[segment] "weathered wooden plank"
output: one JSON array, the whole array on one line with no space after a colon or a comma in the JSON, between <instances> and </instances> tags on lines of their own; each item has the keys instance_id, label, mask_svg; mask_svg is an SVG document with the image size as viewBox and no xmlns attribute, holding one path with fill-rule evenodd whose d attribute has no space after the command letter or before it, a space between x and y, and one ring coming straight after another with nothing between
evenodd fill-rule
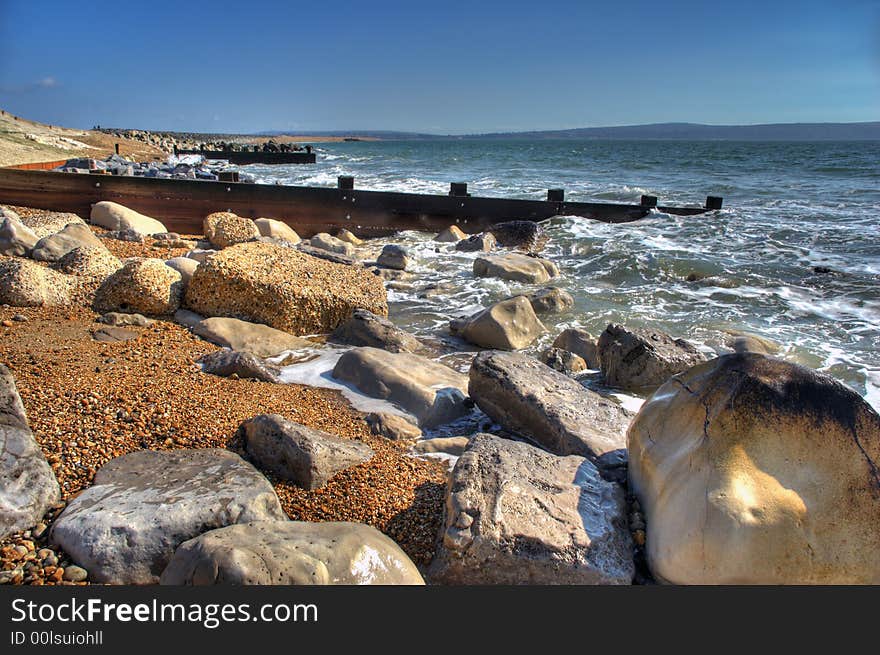
<instances>
[{"instance_id":1,"label":"weathered wooden plank","mask_svg":"<svg viewBox=\"0 0 880 655\"><path fill-rule=\"evenodd\" d=\"M464 197L313 187L306 187L79 174L29 170L0 169L0 203L72 212L87 218L94 202L111 200L161 220L172 231L188 234L201 233L203 217L215 211L230 211L249 218L267 217L284 221L304 237L344 227L361 236L374 236L402 230L439 231L454 223L467 233L476 233L500 221L517 219L539 221L558 215L574 215L611 223L629 222L644 217L650 209L640 205L559 202L479 197ZM660 207L661 211L684 215L704 213L704 208Z\"/></svg>"}]
</instances>

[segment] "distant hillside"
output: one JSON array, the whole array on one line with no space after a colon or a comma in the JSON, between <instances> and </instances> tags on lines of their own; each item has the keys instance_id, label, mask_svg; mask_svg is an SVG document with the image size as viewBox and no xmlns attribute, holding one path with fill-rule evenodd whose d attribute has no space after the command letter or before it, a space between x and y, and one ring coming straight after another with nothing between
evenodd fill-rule
<instances>
[{"instance_id":1,"label":"distant hillside","mask_svg":"<svg viewBox=\"0 0 880 655\"><path fill-rule=\"evenodd\" d=\"M880 140L880 122L864 122L860 123L803 123L748 125L709 125L690 123L667 123L627 126L586 128L460 135L441 135L392 131L341 131L299 132L303 135L335 137L354 136L392 140L505 139L561 139L580 140L603 139L662 140L728 140L751 141L817 141ZM285 133L276 131L266 131L260 135L277 135Z\"/></svg>"},{"instance_id":2,"label":"distant hillside","mask_svg":"<svg viewBox=\"0 0 880 655\"><path fill-rule=\"evenodd\" d=\"M723 126L683 123L668 123L613 127L583 128L562 130L483 134L473 136L484 139L517 138L540 139L643 139L777 141L865 140L880 140L880 122L859 123L806 123Z\"/></svg>"}]
</instances>

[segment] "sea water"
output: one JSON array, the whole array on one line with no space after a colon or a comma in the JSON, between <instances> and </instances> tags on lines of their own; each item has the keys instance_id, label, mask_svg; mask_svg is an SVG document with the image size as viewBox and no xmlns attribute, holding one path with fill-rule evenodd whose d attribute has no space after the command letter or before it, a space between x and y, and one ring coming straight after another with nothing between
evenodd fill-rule
<instances>
[{"instance_id":1,"label":"sea water","mask_svg":"<svg viewBox=\"0 0 880 655\"><path fill-rule=\"evenodd\" d=\"M543 254L557 263L563 275L551 283L572 293L576 304L570 313L540 317L549 331L527 351L537 354L564 328L578 326L597 335L611 322L654 327L688 339L708 352L721 352L729 330L750 332L777 341L785 358L831 374L880 407L880 217L880 142L814 143L635 141L538 141L461 139L433 141L367 141L319 144L317 165L242 166L260 182L335 187L337 175L354 175L356 188L446 194L451 182L465 181L473 195L543 199L548 188L565 188L567 200L638 203L642 193L658 196L661 204L700 206L707 195L724 196L724 209L688 218L656 212L634 223L613 225L571 216L555 217L544 224L551 239ZM459 253L449 244L433 243L431 234L407 232L372 242L375 251L384 243L403 243L416 253L415 279L389 289L389 319L420 336L441 336L452 318L473 312L492 302L536 287L493 279L475 279L470 270L475 253ZM452 356L446 362L463 370L468 358ZM424 294L430 285L440 285L441 293Z\"/></svg>"}]
</instances>

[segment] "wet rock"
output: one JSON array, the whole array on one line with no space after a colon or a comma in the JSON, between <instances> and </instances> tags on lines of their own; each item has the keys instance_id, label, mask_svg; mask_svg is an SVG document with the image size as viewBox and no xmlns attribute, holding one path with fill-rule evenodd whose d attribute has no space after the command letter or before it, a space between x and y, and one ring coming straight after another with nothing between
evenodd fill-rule
<instances>
[{"instance_id":1,"label":"wet rock","mask_svg":"<svg viewBox=\"0 0 880 655\"><path fill-rule=\"evenodd\" d=\"M497 303L466 319L457 319L450 322L450 332L478 346L503 350L516 350L527 347L546 330L535 314L529 301L525 296L519 296Z\"/></svg>"},{"instance_id":2,"label":"wet rock","mask_svg":"<svg viewBox=\"0 0 880 655\"><path fill-rule=\"evenodd\" d=\"M391 269L400 270L406 270L413 261L413 257L407 249L401 246L394 244L389 244L384 246L377 260L378 266Z\"/></svg>"},{"instance_id":3,"label":"wet rock","mask_svg":"<svg viewBox=\"0 0 880 655\"><path fill-rule=\"evenodd\" d=\"M163 451L138 451L111 460L98 471L93 484L73 499L55 522L50 532L50 541L64 549L76 563L84 567L93 581L108 584L152 584L157 582L178 545L208 530L232 524L266 520L286 521L286 517L271 485L255 468L231 452L218 449Z\"/></svg>"},{"instance_id":4,"label":"wet rock","mask_svg":"<svg viewBox=\"0 0 880 655\"><path fill-rule=\"evenodd\" d=\"M387 316L386 292L381 281L364 269L330 263L288 248L259 243L235 245L213 256L198 267L186 291L186 303L189 309L210 316L228 316L265 324L292 334L317 334L331 332L358 308L366 309L378 315Z\"/></svg>"},{"instance_id":5,"label":"wet rock","mask_svg":"<svg viewBox=\"0 0 880 655\"><path fill-rule=\"evenodd\" d=\"M619 485L603 480L594 466L586 459L576 456L558 457L526 444L484 434L474 436L453 469L447 495L444 531L429 573L432 582L446 584L630 584L634 575L632 544L627 525L624 495Z\"/></svg>"},{"instance_id":6,"label":"wet rock","mask_svg":"<svg viewBox=\"0 0 880 655\"><path fill-rule=\"evenodd\" d=\"M531 252L540 252L547 243L548 237L540 225L531 221L516 220L497 223L488 230L495 236L499 245L504 247L515 248Z\"/></svg>"},{"instance_id":7,"label":"wet rock","mask_svg":"<svg viewBox=\"0 0 880 655\"><path fill-rule=\"evenodd\" d=\"M599 369L600 364L598 350L597 339L585 330L577 328L567 328L560 333L553 342L552 347L571 352L583 359L587 366L592 369Z\"/></svg>"},{"instance_id":8,"label":"wet rock","mask_svg":"<svg viewBox=\"0 0 880 655\"><path fill-rule=\"evenodd\" d=\"M29 428L24 408L12 374L6 367L0 364L0 540L13 533L31 528L39 522L50 508L60 500L60 488L53 472Z\"/></svg>"},{"instance_id":9,"label":"wet rock","mask_svg":"<svg viewBox=\"0 0 880 655\"><path fill-rule=\"evenodd\" d=\"M455 250L466 252L488 252L494 249L496 245L496 238L490 233L482 233L468 237L457 242L455 246Z\"/></svg>"},{"instance_id":10,"label":"wet rock","mask_svg":"<svg viewBox=\"0 0 880 655\"><path fill-rule=\"evenodd\" d=\"M312 490L322 488L336 473L370 460L374 454L372 449L362 442L342 438L292 422L279 415L262 414L247 420L239 428L243 446L251 459L259 466L305 489Z\"/></svg>"},{"instance_id":11,"label":"wet rock","mask_svg":"<svg viewBox=\"0 0 880 655\"><path fill-rule=\"evenodd\" d=\"M10 211L6 212L0 208L0 254L10 256L29 257L39 239L33 232L18 219L17 215Z\"/></svg>"},{"instance_id":12,"label":"wet rock","mask_svg":"<svg viewBox=\"0 0 880 655\"><path fill-rule=\"evenodd\" d=\"M84 582L88 577L88 572L82 567L74 565L71 565L64 568L63 579L69 582Z\"/></svg>"},{"instance_id":13,"label":"wet rock","mask_svg":"<svg viewBox=\"0 0 880 655\"><path fill-rule=\"evenodd\" d=\"M356 309L349 319L336 328L328 340L335 343L358 346L367 346L384 349L393 352L418 352L424 348L423 344L414 336L396 326L387 319L366 310Z\"/></svg>"},{"instance_id":14,"label":"wet rock","mask_svg":"<svg viewBox=\"0 0 880 655\"><path fill-rule=\"evenodd\" d=\"M760 354L771 355L778 353L781 349L780 345L772 340L753 333L730 330L726 336L724 344L735 352L740 353L751 352Z\"/></svg>"},{"instance_id":15,"label":"wet rock","mask_svg":"<svg viewBox=\"0 0 880 655\"><path fill-rule=\"evenodd\" d=\"M577 454L598 462L601 456L625 448L626 431L633 415L616 403L584 387L577 382L530 357L517 353L483 352L475 357L469 373L469 394L480 409L496 422L512 432L528 438L547 450L559 455Z\"/></svg>"},{"instance_id":16,"label":"wet rock","mask_svg":"<svg viewBox=\"0 0 880 655\"><path fill-rule=\"evenodd\" d=\"M143 235L151 235L168 232L166 228L162 222L114 202L106 201L101 201L92 206L90 217L91 223L113 231L131 230Z\"/></svg>"},{"instance_id":17,"label":"wet rock","mask_svg":"<svg viewBox=\"0 0 880 655\"><path fill-rule=\"evenodd\" d=\"M162 585L212 585L219 584L242 585L420 585L424 583L417 568L400 548L390 539L374 528L361 524L338 522L317 523L290 521L286 522L262 522L237 525L210 531L184 543L178 548L161 578Z\"/></svg>"},{"instance_id":18,"label":"wet rock","mask_svg":"<svg viewBox=\"0 0 880 655\"><path fill-rule=\"evenodd\" d=\"M333 378L351 383L365 395L390 401L415 417L421 427L433 427L459 418L471 411L467 396L467 377L444 365L411 353L392 353L371 347L359 347L344 353L333 370Z\"/></svg>"},{"instance_id":19,"label":"wet rock","mask_svg":"<svg viewBox=\"0 0 880 655\"><path fill-rule=\"evenodd\" d=\"M251 219L240 217L230 212L216 212L207 216L203 222L203 231L206 238L215 248L222 249L234 245L251 241L259 237L260 233L255 223Z\"/></svg>"},{"instance_id":20,"label":"wet rock","mask_svg":"<svg viewBox=\"0 0 880 655\"><path fill-rule=\"evenodd\" d=\"M569 351L554 347L546 350L541 354L541 362L559 372L569 375L587 370L587 365L583 358Z\"/></svg>"},{"instance_id":21,"label":"wet rock","mask_svg":"<svg viewBox=\"0 0 880 655\"><path fill-rule=\"evenodd\" d=\"M655 579L676 584L878 584L880 575L880 416L858 394L826 375L791 363L752 353L726 355L690 369L666 381L644 404L628 433L630 489L638 496L647 526L647 559Z\"/></svg>"},{"instance_id":22,"label":"wet rock","mask_svg":"<svg viewBox=\"0 0 880 655\"><path fill-rule=\"evenodd\" d=\"M676 339L665 333L656 330L637 328L629 328L616 324L610 324L598 339L598 352L601 370L608 385L620 388L634 390L655 388L662 384L670 377L706 360L706 356L690 343L682 339Z\"/></svg>"},{"instance_id":23,"label":"wet rock","mask_svg":"<svg viewBox=\"0 0 880 655\"><path fill-rule=\"evenodd\" d=\"M37 242L32 250L31 257L37 261L56 262L73 249L83 247L105 249L105 247L86 225L73 223L66 226L60 232L44 237Z\"/></svg>"},{"instance_id":24,"label":"wet rock","mask_svg":"<svg viewBox=\"0 0 880 655\"><path fill-rule=\"evenodd\" d=\"M547 287L528 295L528 297L536 314L555 314L567 312L574 306L574 298L567 292L556 287Z\"/></svg>"},{"instance_id":25,"label":"wet rock","mask_svg":"<svg viewBox=\"0 0 880 655\"><path fill-rule=\"evenodd\" d=\"M457 225L452 225L435 236L434 241L446 243L450 243L457 242L468 237Z\"/></svg>"},{"instance_id":26,"label":"wet rock","mask_svg":"<svg viewBox=\"0 0 880 655\"><path fill-rule=\"evenodd\" d=\"M94 309L100 312L108 312L112 311L160 316L173 314L179 308L183 291L183 286L180 274L175 270L165 265L164 261L159 259L137 259L129 261L119 270L107 277L95 293Z\"/></svg>"},{"instance_id":27,"label":"wet rock","mask_svg":"<svg viewBox=\"0 0 880 655\"><path fill-rule=\"evenodd\" d=\"M152 320L147 318L141 314L134 313L134 314L114 312L108 312L99 317L96 321L112 326L132 326L145 327L152 324Z\"/></svg>"},{"instance_id":28,"label":"wet rock","mask_svg":"<svg viewBox=\"0 0 880 655\"><path fill-rule=\"evenodd\" d=\"M275 383L279 382L280 368L268 363L251 353L224 349L204 355L198 361L202 366L204 373L225 377L232 377L242 379L254 379L266 382Z\"/></svg>"},{"instance_id":29,"label":"wet rock","mask_svg":"<svg viewBox=\"0 0 880 655\"><path fill-rule=\"evenodd\" d=\"M318 233L309 240L310 245L315 248L342 255L349 257L353 257L355 253L355 249L352 244L341 240L326 233Z\"/></svg>"},{"instance_id":30,"label":"wet rock","mask_svg":"<svg viewBox=\"0 0 880 655\"><path fill-rule=\"evenodd\" d=\"M556 266L548 260L519 253L509 253L502 255L490 255L477 257L474 261L473 268L473 274L477 277L495 277L508 280L532 284L543 284L559 274Z\"/></svg>"},{"instance_id":31,"label":"wet rock","mask_svg":"<svg viewBox=\"0 0 880 655\"><path fill-rule=\"evenodd\" d=\"M414 440L421 437L422 433L420 428L401 416L394 414L373 412L364 417L370 428L372 434L384 437L393 440Z\"/></svg>"},{"instance_id":32,"label":"wet rock","mask_svg":"<svg viewBox=\"0 0 880 655\"><path fill-rule=\"evenodd\" d=\"M201 320L192 326L193 333L208 341L235 351L252 353L258 357L273 357L287 351L315 347L315 343L268 326L232 318L214 317Z\"/></svg>"},{"instance_id":33,"label":"wet rock","mask_svg":"<svg viewBox=\"0 0 880 655\"><path fill-rule=\"evenodd\" d=\"M405 281L414 279L414 274L401 270L387 268L373 267L368 270L385 281Z\"/></svg>"},{"instance_id":34,"label":"wet rock","mask_svg":"<svg viewBox=\"0 0 880 655\"><path fill-rule=\"evenodd\" d=\"M261 236L277 239L295 245L300 243L301 239L295 230L284 222L267 218L259 218L254 221Z\"/></svg>"},{"instance_id":35,"label":"wet rock","mask_svg":"<svg viewBox=\"0 0 880 655\"><path fill-rule=\"evenodd\" d=\"M76 278L42 266L31 260L15 258L1 258L0 263L0 304L6 304L15 307L50 306L65 306L70 305L77 287Z\"/></svg>"}]
</instances>

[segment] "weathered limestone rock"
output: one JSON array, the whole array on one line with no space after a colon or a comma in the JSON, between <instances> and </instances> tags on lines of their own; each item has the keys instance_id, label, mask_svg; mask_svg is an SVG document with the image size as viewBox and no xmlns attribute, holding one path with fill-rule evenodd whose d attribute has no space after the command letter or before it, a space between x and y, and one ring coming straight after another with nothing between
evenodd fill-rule
<instances>
[{"instance_id":1,"label":"weathered limestone rock","mask_svg":"<svg viewBox=\"0 0 880 655\"><path fill-rule=\"evenodd\" d=\"M587 460L577 456L558 457L526 444L485 434L473 437L452 471L446 503L445 525L442 541L430 569L430 580L445 584L630 584L634 574L632 547L627 524L624 494L619 485L603 480L594 466Z\"/></svg>"},{"instance_id":2,"label":"weathered limestone rock","mask_svg":"<svg viewBox=\"0 0 880 655\"><path fill-rule=\"evenodd\" d=\"M418 569L393 541L371 526L344 522L327 522L317 523L293 521L280 522L253 522L213 530L181 544L161 578L162 585L213 585L217 584L248 585L424 585Z\"/></svg>"},{"instance_id":3,"label":"weathered limestone rock","mask_svg":"<svg viewBox=\"0 0 880 655\"><path fill-rule=\"evenodd\" d=\"M454 243L466 238L467 236L457 225L452 225L435 236L434 241L446 243Z\"/></svg>"},{"instance_id":4,"label":"weathered limestone rock","mask_svg":"<svg viewBox=\"0 0 880 655\"><path fill-rule=\"evenodd\" d=\"M519 296L497 303L466 319L457 319L450 322L450 330L452 334L457 335L469 342L482 347L504 350L516 350L527 347L546 330L535 314L529 301L525 296Z\"/></svg>"},{"instance_id":5,"label":"weathered limestone rock","mask_svg":"<svg viewBox=\"0 0 880 655\"><path fill-rule=\"evenodd\" d=\"M363 263L356 259L352 256L348 256L321 248L311 246L309 242L304 241L297 245L297 250L300 252L310 256L337 264L354 267L363 267Z\"/></svg>"},{"instance_id":6,"label":"weathered limestone rock","mask_svg":"<svg viewBox=\"0 0 880 655\"><path fill-rule=\"evenodd\" d=\"M184 257L195 260L197 263L201 264L214 255L218 252L217 250L205 249L196 248L196 249L189 251Z\"/></svg>"},{"instance_id":7,"label":"weathered limestone rock","mask_svg":"<svg viewBox=\"0 0 880 655\"><path fill-rule=\"evenodd\" d=\"M595 370L599 369L600 365L597 341L588 331L577 328L567 328L560 333L552 343L552 347L568 351L577 355L583 359L588 367Z\"/></svg>"},{"instance_id":8,"label":"weathered limestone rock","mask_svg":"<svg viewBox=\"0 0 880 655\"><path fill-rule=\"evenodd\" d=\"M53 212L48 211L20 217L21 222L26 226L40 239L59 232L69 225L74 224L85 226L87 224L80 217L73 213Z\"/></svg>"},{"instance_id":9,"label":"weathered limestone rock","mask_svg":"<svg viewBox=\"0 0 880 655\"><path fill-rule=\"evenodd\" d=\"M455 246L456 250L464 252L488 252L494 249L496 245L496 238L490 233L480 233L458 241Z\"/></svg>"},{"instance_id":10,"label":"weathered limestone rock","mask_svg":"<svg viewBox=\"0 0 880 655\"><path fill-rule=\"evenodd\" d=\"M356 246L362 245L364 241L356 236L348 230L343 228L338 231L336 235L336 238L344 242L346 242Z\"/></svg>"},{"instance_id":11,"label":"weathered limestone rock","mask_svg":"<svg viewBox=\"0 0 880 655\"><path fill-rule=\"evenodd\" d=\"M105 248L79 247L70 251L53 264L53 268L66 274L90 278L101 281L118 270L123 266L122 262Z\"/></svg>"},{"instance_id":12,"label":"weathered limestone rock","mask_svg":"<svg viewBox=\"0 0 880 655\"><path fill-rule=\"evenodd\" d=\"M180 273L165 265L164 261L159 259L136 259L129 261L120 269L105 279L95 294L94 308L100 312L117 311L159 316L173 314L179 307L183 290Z\"/></svg>"},{"instance_id":13,"label":"weathered limestone rock","mask_svg":"<svg viewBox=\"0 0 880 655\"><path fill-rule=\"evenodd\" d=\"M295 245L301 242L301 238L294 229L282 221L266 218L257 218L254 222L258 229L261 236L277 239Z\"/></svg>"},{"instance_id":14,"label":"weathered limestone rock","mask_svg":"<svg viewBox=\"0 0 880 655\"><path fill-rule=\"evenodd\" d=\"M60 489L54 473L47 462L28 425L25 412L11 372L4 366L0 364L0 540L13 533L31 528L41 520L50 507L60 500Z\"/></svg>"},{"instance_id":15,"label":"weathered limestone rock","mask_svg":"<svg viewBox=\"0 0 880 655\"><path fill-rule=\"evenodd\" d=\"M647 557L655 578L676 584L879 584L880 576L880 416L858 394L829 377L798 365L756 354L730 354L696 366L666 381L643 406L628 432L630 489L638 495L647 525Z\"/></svg>"},{"instance_id":16,"label":"weathered limestone rock","mask_svg":"<svg viewBox=\"0 0 880 655\"><path fill-rule=\"evenodd\" d=\"M333 253L340 254L349 257L353 257L355 253L355 249L352 244L341 240L327 233L318 233L309 240L309 244L313 247Z\"/></svg>"},{"instance_id":17,"label":"weathered limestone rock","mask_svg":"<svg viewBox=\"0 0 880 655\"><path fill-rule=\"evenodd\" d=\"M459 436L457 437L441 437L422 440L413 445L412 451L416 454L424 455L431 454L444 454L457 457L462 455L470 440L470 437Z\"/></svg>"},{"instance_id":18,"label":"weathered limestone rock","mask_svg":"<svg viewBox=\"0 0 880 655\"><path fill-rule=\"evenodd\" d=\"M367 346L379 348L393 352L416 352L423 349L423 344L413 335L397 327L387 319L366 310L356 309L351 317L334 330L329 339L330 342L358 346Z\"/></svg>"},{"instance_id":19,"label":"weathered limestone rock","mask_svg":"<svg viewBox=\"0 0 880 655\"><path fill-rule=\"evenodd\" d=\"M42 238L36 243L30 256L37 261L56 262L67 253L76 248L87 247L101 249L107 249L87 226L82 224L73 223L64 227L61 231Z\"/></svg>"},{"instance_id":20,"label":"weathered limestone rock","mask_svg":"<svg viewBox=\"0 0 880 655\"><path fill-rule=\"evenodd\" d=\"M248 243L230 247L211 257L198 267L186 291L186 304L191 309L207 316L228 316L265 324L292 334L306 335L330 332L360 307L382 316L387 316L386 292L381 280L364 269L335 264L318 259L289 248L260 243Z\"/></svg>"},{"instance_id":21,"label":"weathered limestone rock","mask_svg":"<svg viewBox=\"0 0 880 655\"><path fill-rule=\"evenodd\" d=\"M97 322L103 323L112 326L135 326L144 327L150 325L153 321L140 314L135 313L131 314L127 313L107 312L97 319Z\"/></svg>"},{"instance_id":22,"label":"weathered limestone rock","mask_svg":"<svg viewBox=\"0 0 880 655\"><path fill-rule=\"evenodd\" d=\"M15 307L46 306L63 306L70 305L77 286L75 278L40 265L28 259L1 258L0 263L0 304L8 304Z\"/></svg>"},{"instance_id":23,"label":"weathered limestone rock","mask_svg":"<svg viewBox=\"0 0 880 655\"><path fill-rule=\"evenodd\" d=\"M469 373L469 392L474 402L491 418L512 432L529 438L550 452L560 455L576 454L584 456L595 462L600 458L625 448L626 430L632 418L632 414L616 403L601 396L531 357L517 353L483 352L475 357ZM605 468L604 460L599 462L600 468Z\"/></svg>"},{"instance_id":24,"label":"weathered limestone rock","mask_svg":"<svg viewBox=\"0 0 880 655\"><path fill-rule=\"evenodd\" d=\"M167 229L161 221L142 214L117 203L108 201L101 201L92 206L90 217L91 223L112 231L122 231L131 230L143 235L166 233Z\"/></svg>"},{"instance_id":25,"label":"weathered limestone rock","mask_svg":"<svg viewBox=\"0 0 880 655\"><path fill-rule=\"evenodd\" d=\"M214 317L201 320L192 326L193 333L208 341L237 351L251 353L259 357L273 357L286 351L314 347L316 343L267 326L232 318Z\"/></svg>"},{"instance_id":26,"label":"weathered limestone rock","mask_svg":"<svg viewBox=\"0 0 880 655\"><path fill-rule=\"evenodd\" d=\"M279 368L262 360L258 357L251 353L223 349L204 355L198 361L202 366L204 373L225 377L232 377L244 379L254 379L272 383L279 382L278 376L280 372Z\"/></svg>"},{"instance_id":27,"label":"weathered limestone rock","mask_svg":"<svg viewBox=\"0 0 880 655\"><path fill-rule=\"evenodd\" d=\"M542 353L541 358L542 363L561 373L570 374L581 372L588 368L584 359L577 355L569 351L554 347L546 350Z\"/></svg>"},{"instance_id":28,"label":"weathered limestone rock","mask_svg":"<svg viewBox=\"0 0 880 655\"><path fill-rule=\"evenodd\" d=\"M407 270L414 259L411 254L405 247L394 244L389 244L384 246L376 261L377 265L381 267L398 270Z\"/></svg>"},{"instance_id":29,"label":"weathered limestone rock","mask_svg":"<svg viewBox=\"0 0 880 655\"><path fill-rule=\"evenodd\" d=\"M175 257L165 261L165 264L179 273L181 277L181 281L184 288L188 285L200 262L188 257Z\"/></svg>"},{"instance_id":30,"label":"weathered limestone rock","mask_svg":"<svg viewBox=\"0 0 880 655\"><path fill-rule=\"evenodd\" d=\"M239 216L230 212L216 212L207 216L203 222L203 230L205 238L215 247L220 249L254 240L260 236L260 231L253 220Z\"/></svg>"},{"instance_id":31,"label":"weathered limestone rock","mask_svg":"<svg viewBox=\"0 0 880 655\"><path fill-rule=\"evenodd\" d=\"M567 292L556 287L547 287L530 294L528 297L536 314L552 314L563 313L570 310L574 304L574 298Z\"/></svg>"},{"instance_id":32,"label":"weathered limestone rock","mask_svg":"<svg viewBox=\"0 0 880 655\"><path fill-rule=\"evenodd\" d=\"M240 425L239 430L243 445L249 456L261 467L305 489L314 490L322 487L338 472L367 461L373 457L373 450L362 442L342 438L290 421L279 415L262 414L247 420Z\"/></svg>"},{"instance_id":33,"label":"weathered limestone rock","mask_svg":"<svg viewBox=\"0 0 880 655\"><path fill-rule=\"evenodd\" d=\"M422 432L420 428L399 415L387 413L382 413L372 412L365 417L365 420L369 426L372 434L378 435L393 440L414 440L422 437Z\"/></svg>"},{"instance_id":34,"label":"weathered limestone rock","mask_svg":"<svg viewBox=\"0 0 880 655\"><path fill-rule=\"evenodd\" d=\"M233 524L267 520L285 521L286 517L271 485L255 468L231 452L218 449L139 451L118 457L105 464L96 474L93 485L74 498L52 526L50 540L64 549L75 561L86 569L92 581L110 584L155 584L179 544L208 530Z\"/></svg>"},{"instance_id":35,"label":"weathered limestone rock","mask_svg":"<svg viewBox=\"0 0 880 655\"><path fill-rule=\"evenodd\" d=\"M8 216L6 211L0 210L0 246L0 254L11 256L29 256L39 239L29 228L20 221L16 214L8 210Z\"/></svg>"},{"instance_id":36,"label":"weathered limestone rock","mask_svg":"<svg viewBox=\"0 0 880 655\"><path fill-rule=\"evenodd\" d=\"M477 257L474 261L473 268L473 274L477 277L492 277L532 284L542 284L547 282L558 275L558 268L548 260L519 253L508 253L501 255L489 255Z\"/></svg>"},{"instance_id":37,"label":"weathered limestone rock","mask_svg":"<svg viewBox=\"0 0 880 655\"><path fill-rule=\"evenodd\" d=\"M538 252L543 249L548 241L548 237L541 226L534 222L522 220L515 220L495 224L489 230L495 237L501 246L520 249L530 252Z\"/></svg>"},{"instance_id":38,"label":"weathered limestone rock","mask_svg":"<svg viewBox=\"0 0 880 655\"><path fill-rule=\"evenodd\" d=\"M411 353L392 353L371 347L359 347L344 353L337 363L333 371L334 378L351 383L363 393L372 397L388 400L416 417L421 427L432 427L451 421L464 415L471 410L467 397L467 377L444 365Z\"/></svg>"},{"instance_id":39,"label":"weathered limestone rock","mask_svg":"<svg viewBox=\"0 0 880 655\"><path fill-rule=\"evenodd\" d=\"M663 383L670 377L706 360L706 356L690 343L682 339L676 339L660 331L636 328L629 328L616 324L610 324L598 339L598 352L601 369L607 383L612 386L632 390L655 388Z\"/></svg>"}]
</instances>

